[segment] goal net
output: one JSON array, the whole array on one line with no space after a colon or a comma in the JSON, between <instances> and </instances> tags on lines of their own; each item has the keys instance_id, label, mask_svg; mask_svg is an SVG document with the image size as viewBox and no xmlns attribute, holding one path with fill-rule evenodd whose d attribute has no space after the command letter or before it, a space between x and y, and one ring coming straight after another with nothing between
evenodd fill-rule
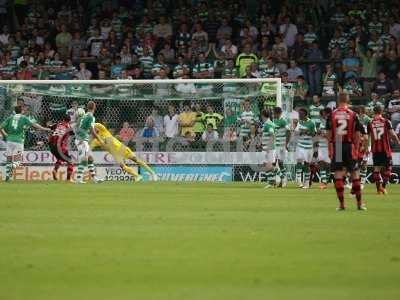
<instances>
[{"instance_id":1,"label":"goal net","mask_svg":"<svg viewBox=\"0 0 400 300\"><path fill-rule=\"evenodd\" d=\"M93 100L97 103L96 121L103 123L117 137L136 152L143 159L159 169L162 179L164 175L172 180L191 180L213 180L213 175L229 173L232 180L249 181L258 181L263 179L263 172L259 167L263 160L259 130L261 126L260 111L278 106L283 109L285 117L289 119L293 108L293 90L289 84L284 84L278 79L237 79L183 80L67 80L0 81L0 121L10 114L15 105L23 105L29 117L36 120L43 125L53 124L61 119L75 105L83 109L88 101ZM44 165L50 163L49 158L31 162L35 158L45 155L48 150L47 135L28 130L25 145L26 164L42 163ZM241 120L246 105L249 105L255 121L244 126ZM112 162L99 151L99 164L112 166ZM174 113L179 124L178 128L174 127ZM119 171L115 171L117 178L125 178ZM289 158L287 162L289 170L293 162ZM4 151L4 143L0 143L0 151ZM71 152L75 150L71 144Z\"/></svg>"}]
</instances>

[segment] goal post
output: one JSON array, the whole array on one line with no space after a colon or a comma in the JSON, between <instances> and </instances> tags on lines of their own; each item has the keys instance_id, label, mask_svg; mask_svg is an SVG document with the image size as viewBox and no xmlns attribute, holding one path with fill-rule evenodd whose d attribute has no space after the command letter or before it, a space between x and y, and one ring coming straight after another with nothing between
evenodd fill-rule
<instances>
[{"instance_id":1,"label":"goal post","mask_svg":"<svg viewBox=\"0 0 400 300\"><path fill-rule=\"evenodd\" d=\"M162 169L171 166L179 167L178 172L189 172L184 167L202 167L207 169L219 167L231 168L231 179L238 179L236 169L242 168L247 170L248 166L259 165L263 158L260 147L255 144L248 145L238 141L228 140L229 130L234 131L240 139L242 127L238 122L245 99L249 102L256 119L260 120L259 116L262 109L277 106L281 107L288 118L293 108L293 89L282 83L280 78L256 79L169 79L137 80L0 80L0 105L3 112L0 116L0 121L10 114L14 105L23 104L26 108L26 114L44 125L58 121L75 102L83 108L88 101L92 100L97 103L98 109L95 116L98 121L104 124L129 147L138 152L140 157ZM170 106L174 106L178 114L188 109L196 116L191 130L195 137L186 136L181 125L175 138L167 137L163 119L168 113ZM35 152L47 152L46 137L40 133L28 132L25 147L32 157L36 157ZM202 136L209 120L218 136L218 140L205 142ZM147 138L144 131L150 121L157 130L157 138ZM126 127L134 131L134 137L128 141L125 129L123 137L121 129ZM249 171L254 177L249 180L258 180L261 175L255 175ZM104 157L100 160L105 166L109 163ZM201 172L190 176L202 178Z\"/></svg>"}]
</instances>

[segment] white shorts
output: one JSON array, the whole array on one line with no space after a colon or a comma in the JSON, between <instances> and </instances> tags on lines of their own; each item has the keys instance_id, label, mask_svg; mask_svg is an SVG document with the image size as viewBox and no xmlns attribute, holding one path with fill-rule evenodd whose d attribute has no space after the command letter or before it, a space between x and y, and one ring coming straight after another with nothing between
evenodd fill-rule
<instances>
[{"instance_id":1,"label":"white shorts","mask_svg":"<svg viewBox=\"0 0 400 300\"><path fill-rule=\"evenodd\" d=\"M312 148L310 149L305 149L298 147L297 146L295 156L297 161L311 163L312 161L313 156L313 152L314 152Z\"/></svg>"},{"instance_id":2,"label":"white shorts","mask_svg":"<svg viewBox=\"0 0 400 300\"><path fill-rule=\"evenodd\" d=\"M267 164L271 164L275 163L275 151L273 150L270 150L262 152L264 153L264 163Z\"/></svg>"},{"instance_id":3,"label":"white shorts","mask_svg":"<svg viewBox=\"0 0 400 300\"><path fill-rule=\"evenodd\" d=\"M363 154L362 158L362 162L365 164L368 163L369 158L371 154L370 153L372 152L368 152L368 153Z\"/></svg>"},{"instance_id":4,"label":"white shorts","mask_svg":"<svg viewBox=\"0 0 400 300\"><path fill-rule=\"evenodd\" d=\"M276 160L278 160L284 162L286 159L287 154L287 150L286 147L277 147L275 150L275 156Z\"/></svg>"},{"instance_id":5,"label":"white shorts","mask_svg":"<svg viewBox=\"0 0 400 300\"><path fill-rule=\"evenodd\" d=\"M320 148L319 146L318 151L318 160L319 162L323 162L330 163L331 161L329 156L329 152L328 148Z\"/></svg>"},{"instance_id":6,"label":"white shorts","mask_svg":"<svg viewBox=\"0 0 400 300\"><path fill-rule=\"evenodd\" d=\"M13 156L22 155L24 150L24 144L20 143L13 142L9 141L10 142L6 142L6 156Z\"/></svg>"},{"instance_id":7,"label":"white shorts","mask_svg":"<svg viewBox=\"0 0 400 300\"><path fill-rule=\"evenodd\" d=\"M78 161L80 162L83 160L87 160L89 156L93 156L93 154L91 150L88 142L86 141L75 140L75 144L77 148L78 154Z\"/></svg>"}]
</instances>

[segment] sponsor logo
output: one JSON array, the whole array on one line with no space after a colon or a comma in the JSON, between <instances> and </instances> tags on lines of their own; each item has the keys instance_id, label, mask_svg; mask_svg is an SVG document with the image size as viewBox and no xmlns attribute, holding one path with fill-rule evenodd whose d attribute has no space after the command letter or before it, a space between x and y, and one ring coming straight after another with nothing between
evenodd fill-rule
<instances>
[{"instance_id":1,"label":"sponsor logo","mask_svg":"<svg viewBox=\"0 0 400 300\"><path fill-rule=\"evenodd\" d=\"M98 167L97 170L98 176L102 178L107 181L134 181L134 176L128 173L122 169L118 167ZM134 170L137 171L137 167L134 167Z\"/></svg>"},{"instance_id":2,"label":"sponsor logo","mask_svg":"<svg viewBox=\"0 0 400 300\"><path fill-rule=\"evenodd\" d=\"M239 166L234 166L234 181L245 182L266 182L266 172L262 171L259 167L254 166L253 168L247 165L243 165ZM400 167L393 167L392 172L390 179L390 183L395 184L400 184ZM368 168L368 172L366 178L366 183L373 183L372 176L372 168ZM314 181L319 182L320 180L320 176L318 172L315 175ZM289 180L294 180L294 177L290 178L291 175L289 171L287 175Z\"/></svg>"},{"instance_id":3,"label":"sponsor logo","mask_svg":"<svg viewBox=\"0 0 400 300\"><path fill-rule=\"evenodd\" d=\"M136 152L137 157L152 165L254 165L263 164L265 160L265 154L262 152ZM52 165L56 160L50 152L46 151L25 151L23 157L24 165ZM94 159L97 165L117 165L111 154L103 151L94 151ZM285 162L289 164L295 164L294 154L293 152L289 152ZM400 153L393 153L393 165L400 165ZM0 164L5 163L6 159L5 151L0 151ZM70 154L75 163L77 159L77 152L73 150ZM371 158L367 163L372 164Z\"/></svg>"},{"instance_id":4,"label":"sponsor logo","mask_svg":"<svg viewBox=\"0 0 400 300\"><path fill-rule=\"evenodd\" d=\"M51 166L23 166L16 169L13 175L12 180L35 181L52 181L53 179L52 173L53 167ZM118 167L97 167L97 175L107 181L134 181L134 177ZM57 177L61 180L67 180L67 173L66 168L60 168L58 172ZM90 181L91 177L88 172L84 172L84 181ZM3 170L0 170L0 181L4 180ZM75 181L76 177L76 171L73 171L72 177ZM134 166L134 170L138 170Z\"/></svg>"},{"instance_id":5,"label":"sponsor logo","mask_svg":"<svg viewBox=\"0 0 400 300\"><path fill-rule=\"evenodd\" d=\"M232 167L219 167L215 166L205 167L193 167L183 166L181 167L155 167L154 170L158 176L161 181L191 182L228 182L232 181ZM148 174L144 174L144 180L148 181L150 179Z\"/></svg>"}]
</instances>

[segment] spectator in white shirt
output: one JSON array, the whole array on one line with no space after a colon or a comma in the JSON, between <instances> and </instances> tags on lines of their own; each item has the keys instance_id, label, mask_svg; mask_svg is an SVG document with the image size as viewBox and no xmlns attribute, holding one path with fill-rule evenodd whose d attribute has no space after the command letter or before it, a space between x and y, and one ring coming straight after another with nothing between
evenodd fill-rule
<instances>
[{"instance_id":1,"label":"spectator in white shirt","mask_svg":"<svg viewBox=\"0 0 400 300\"><path fill-rule=\"evenodd\" d=\"M153 33L157 38L160 38L167 39L173 35L171 23L167 23L166 18L163 16L161 16L158 24L154 26Z\"/></svg>"},{"instance_id":2,"label":"spectator in white shirt","mask_svg":"<svg viewBox=\"0 0 400 300\"><path fill-rule=\"evenodd\" d=\"M234 59L236 56L238 52L238 48L234 45L233 45L231 40L230 39L226 39L223 46L221 48L221 52L225 53L226 57Z\"/></svg>"},{"instance_id":3,"label":"spectator in white shirt","mask_svg":"<svg viewBox=\"0 0 400 300\"><path fill-rule=\"evenodd\" d=\"M247 19L245 22L245 26L249 29L249 33L254 41L255 40L256 40L258 36L259 32L256 26L255 26L251 23L250 19ZM243 28L240 33L241 37L242 36L243 30Z\"/></svg>"},{"instance_id":4,"label":"spectator in white shirt","mask_svg":"<svg viewBox=\"0 0 400 300\"><path fill-rule=\"evenodd\" d=\"M8 26L4 25L6 26L3 26L3 30L1 35L0 33L0 44L4 45L8 45L10 35L9 32Z\"/></svg>"},{"instance_id":5,"label":"spectator in white shirt","mask_svg":"<svg viewBox=\"0 0 400 300\"><path fill-rule=\"evenodd\" d=\"M90 80L92 77L92 72L87 69L86 68L86 64L82 62L79 65L79 71L74 74L74 77L79 80Z\"/></svg>"},{"instance_id":6,"label":"spectator in white shirt","mask_svg":"<svg viewBox=\"0 0 400 300\"><path fill-rule=\"evenodd\" d=\"M390 28L389 30L390 34L394 36L396 39L400 39L400 24L396 21L395 21L393 17L390 17L389 20L389 24Z\"/></svg>"},{"instance_id":7,"label":"spectator in white shirt","mask_svg":"<svg viewBox=\"0 0 400 300\"><path fill-rule=\"evenodd\" d=\"M284 43L285 43L287 47L291 47L294 45L296 36L298 32L297 27L297 26L291 23L290 24L290 19L287 15L284 19L284 22L281 26L280 24L279 32L284 38Z\"/></svg>"},{"instance_id":8,"label":"spectator in white shirt","mask_svg":"<svg viewBox=\"0 0 400 300\"><path fill-rule=\"evenodd\" d=\"M112 29L112 27L111 23L109 19L105 19L101 22L100 26L101 36L102 36L104 40L108 39L109 34Z\"/></svg>"},{"instance_id":9,"label":"spectator in white shirt","mask_svg":"<svg viewBox=\"0 0 400 300\"><path fill-rule=\"evenodd\" d=\"M169 84L165 83L160 83L156 85L156 95L159 96L169 96L170 94L170 88ZM163 68L161 68L156 77L153 78L155 79L168 79L166 70Z\"/></svg>"},{"instance_id":10,"label":"spectator in white shirt","mask_svg":"<svg viewBox=\"0 0 400 300\"><path fill-rule=\"evenodd\" d=\"M206 52L208 48L208 44L209 40L208 33L204 31L204 30L201 23L196 23L194 26L194 32L192 35L192 40L196 40L198 43L202 51Z\"/></svg>"},{"instance_id":11,"label":"spectator in white shirt","mask_svg":"<svg viewBox=\"0 0 400 300\"><path fill-rule=\"evenodd\" d=\"M176 85L175 87L176 91L181 93L188 94L195 94L197 91L195 86L193 83L177 83ZM179 82L180 79L189 79L189 75L188 74L184 74L181 78L177 79L177 82Z\"/></svg>"},{"instance_id":12,"label":"spectator in white shirt","mask_svg":"<svg viewBox=\"0 0 400 300\"><path fill-rule=\"evenodd\" d=\"M168 114L164 116L164 124L165 136L168 138L173 138L177 136L179 132L179 117L177 113L176 115L176 111L175 106L171 105L169 105L168 110Z\"/></svg>"},{"instance_id":13,"label":"spectator in white shirt","mask_svg":"<svg viewBox=\"0 0 400 300\"><path fill-rule=\"evenodd\" d=\"M35 44L41 46L43 46L45 42L44 37L40 34L38 29L36 28L35 27L32 31L32 38Z\"/></svg>"},{"instance_id":14,"label":"spectator in white shirt","mask_svg":"<svg viewBox=\"0 0 400 300\"><path fill-rule=\"evenodd\" d=\"M204 142L217 141L219 137L217 132L213 127L213 125L209 123L208 125L207 123L207 127L206 131L204 131L202 135L202 139Z\"/></svg>"}]
</instances>

